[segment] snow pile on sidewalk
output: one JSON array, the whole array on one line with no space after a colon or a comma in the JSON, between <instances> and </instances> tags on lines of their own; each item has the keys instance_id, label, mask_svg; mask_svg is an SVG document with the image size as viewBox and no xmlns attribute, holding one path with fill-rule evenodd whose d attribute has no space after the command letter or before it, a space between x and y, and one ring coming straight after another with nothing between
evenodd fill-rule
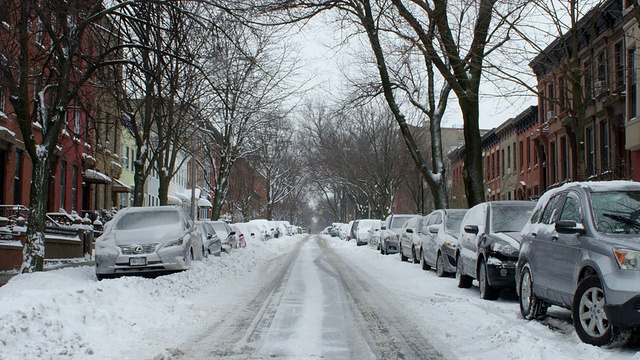
<instances>
[{"instance_id":1,"label":"snow pile on sidewalk","mask_svg":"<svg viewBox=\"0 0 640 360\"><path fill-rule=\"evenodd\" d=\"M258 269L262 263L286 253L299 236L271 240L267 242L250 241L245 249L234 249L231 253L194 262L190 271L149 279L134 276L97 282L93 266L84 266L16 276L0 289L0 359L48 359L67 358L86 359L92 357L98 359L123 358L122 353L127 354L132 359L144 357L158 349L165 349L167 338L179 345L205 323L198 318L206 318L220 304L229 306L233 305L237 280ZM157 333L164 334L163 338L148 338Z\"/></svg>"}]
</instances>

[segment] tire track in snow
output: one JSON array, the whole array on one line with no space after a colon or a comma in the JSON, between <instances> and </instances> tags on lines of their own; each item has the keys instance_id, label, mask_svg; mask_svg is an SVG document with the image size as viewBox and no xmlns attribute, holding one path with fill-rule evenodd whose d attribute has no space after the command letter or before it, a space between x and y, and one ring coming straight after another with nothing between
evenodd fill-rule
<instances>
[{"instance_id":1,"label":"tire track in snow","mask_svg":"<svg viewBox=\"0 0 640 360\"><path fill-rule=\"evenodd\" d=\"M417 331L412 319L404 316L394 305L399 306L384 293L382 288L373 287L366 278L343 260L335 251L328 246L325 239L317 237L317 241L329 261L337 271L342 283L351 296L352 312L359 321L358 328L362 335L367 339L372 350L378 359L451 359L451 354L445 356L432 346L427 338Z\"/></svg>"}]
</instances>

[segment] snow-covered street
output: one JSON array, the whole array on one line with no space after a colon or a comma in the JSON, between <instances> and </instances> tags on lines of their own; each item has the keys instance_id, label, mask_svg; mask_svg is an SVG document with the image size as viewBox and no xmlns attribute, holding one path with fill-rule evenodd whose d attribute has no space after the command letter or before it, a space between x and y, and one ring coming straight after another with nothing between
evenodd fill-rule
<instances>
[{"instance_id":1,"label":"snow-covered street","mask_svg":"<svg viewBox=\"0 0 640 360\"><path fill-rule=\"evenodd\" d=\"M96 282L93 267L85 266L17 276L0 290L0 359L268 359L438 359L581 359L585 358L640 359L640 346L636 344L620 349L602 349L582 343L574 332L567 310L550 308L551 317L543 322L522 320L515 296L506 296L495 302L480 300L477 288L458 289L454 278L438 278L433 271L423 271L418 264L402 263L396 255L384 256L368 247L323 236L297 235L263 242L248 242L247 248L196 262L191 270L154 279L131 277Z\"/></svg>"}]
</instances>

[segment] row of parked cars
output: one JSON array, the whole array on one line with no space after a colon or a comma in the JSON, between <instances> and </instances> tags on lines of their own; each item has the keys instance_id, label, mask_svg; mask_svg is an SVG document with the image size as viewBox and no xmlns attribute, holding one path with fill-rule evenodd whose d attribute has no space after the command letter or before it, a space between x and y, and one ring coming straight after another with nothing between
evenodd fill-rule
<instances>
[{"instance_id":1,"label":"row of parked cars","mask_svg":"<svg viewBox=\"0 0 640 360\"><path fill-rule=\"evenodd\" d=\"M252 220L248 222L230 224L224 221L199 220L194 222L182 207L175 206L156 206L152 207L134 207L122 209L105 225L103 234L95 241L95 269L98 280L134 274L154 276L166 273L189 269L193 261L200 260L210 255L220 256L222 252L229 252L233 249L246 247L247 239L267 240L273 237L289 235L291 230L284 222L275 222L264 220Z\"/></svg>"},{"instance_id":2,"label":"row of parked cars","mask_svg":"<svg viewBox=\"0 0 640 360\"><path fill-rule=\"evenodd\" d=\"M497 300L502 289L513 289L518 294L520 311L523 317L528 320L545 318L549 306L559 306L570 310L576 331L581 340L592 345L611 347L625 345L640 326L640 183L627 181L569 183L548 191L537 201L488 201L468 209L439 209L427 215L392 215L377 226L370 227L359 239L357 231L352 238L360 244L365 241L383 254L398 253L401 261L419 262L424 270L435 269L437 276L455 275L458 287L467 288L477 281L480 297L489 300Z\"/></svg>"}]
</instances>

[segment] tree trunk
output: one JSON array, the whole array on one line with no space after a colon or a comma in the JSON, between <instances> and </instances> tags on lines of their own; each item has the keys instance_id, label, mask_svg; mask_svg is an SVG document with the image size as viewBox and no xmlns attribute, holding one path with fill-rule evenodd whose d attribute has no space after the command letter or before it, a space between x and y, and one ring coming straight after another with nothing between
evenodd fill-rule
<instances>
[{"instance_id":1,"label":"tree trunk","mask_svg":"<svg viewBox=\"0 0 640 360\"><path fill-rule=\"evenodd\" d=\"M45 228L46 208L49 190L50 176L50 155L45 155L39 159L32 159L33 166L30 193L28 223L25 247L23 251L24 259L21 270L22 273L30 273L43 270L43 266L45 254L44 232Z\"/></svg>"},{"instance_id":2,"label":"tree trunk","mask_svg":"<svg viewBox=\"0 0 640 360\"><path fill-rule=\"evenodd\" d=\"M168 205L168 194L170 185L171 177L164 176L161 174L159 178L159 197L160 205L163 206Z\"/></svg>"},{"instance_id":3,"label":"tree trunk","mask_svg":"<svg viewBox=\"0 0 640 360\"><path fill-rule=\"evenodd\" d=\"M459 100L463 115L464 121L465 157L463 175L465 186L465 193L467 197L467 203L469 208L485 201L486 197L483 180L482 146L479 125L479 108L477 102Z\"/></svg>"}]
</instances>

